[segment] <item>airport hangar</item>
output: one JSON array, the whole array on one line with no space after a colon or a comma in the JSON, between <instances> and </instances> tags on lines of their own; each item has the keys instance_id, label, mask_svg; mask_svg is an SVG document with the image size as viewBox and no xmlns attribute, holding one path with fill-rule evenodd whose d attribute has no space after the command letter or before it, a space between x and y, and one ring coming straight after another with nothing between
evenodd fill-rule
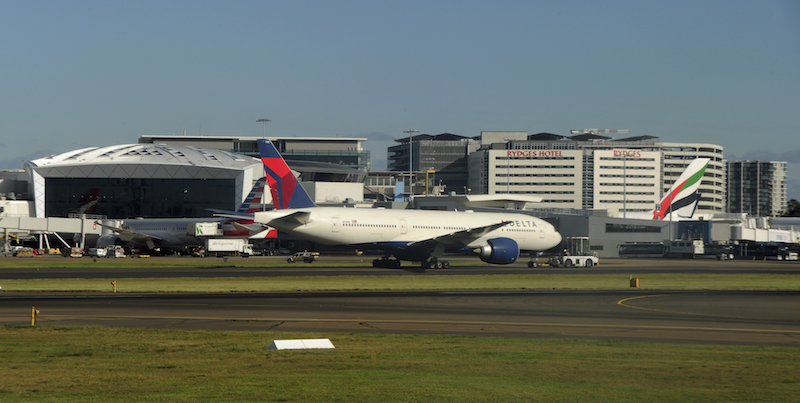
<instances>
[{"instance_id":1,"label":"airport hangar","mask_svg":"<svg viewBox=\"0 0 800 403\"><path fill-rule=\"evenodd\" d=\"M30 179L29 188L35 217L67 217L71 214L93 214L122 219L141 217L207 217L207 208L234 210L250 191L254 182L265 175L261 161L255 158L214 149L205 149L189 146L172 146L153 144L126 144L113 146L86 148L26 162L25 169Z\"/></svg>"},{"instance_id":2,"label":"airport hangar","mask_svg":"<svg viewBox=\"0 0 800 403\"><path fill-rule=\"evenodd\" d=\"M216 148L203 148L186 144L167 144L141 143L81 149L26 162L25 168L29 197L25 197L32 203L30 215L36 217L67 217L72 214L94 214L116 219L176 217L201 217L209 215L207 209L236 210L248 194L257 180L265 175L261 160L253 156ZM288 161L291 168L301 173L305 180L326 183L347 183L359 186L367 172L345 166L306 159ZM322 200L338 202L329 189L322 186L317 189L312 186L309 193L319 193ZM326 149L327 142L315 138L313 142L318 149ZM354 193L348 187L347 199ZM339 142L344 139L330 139Z\"/></svg>"}]
</instances>

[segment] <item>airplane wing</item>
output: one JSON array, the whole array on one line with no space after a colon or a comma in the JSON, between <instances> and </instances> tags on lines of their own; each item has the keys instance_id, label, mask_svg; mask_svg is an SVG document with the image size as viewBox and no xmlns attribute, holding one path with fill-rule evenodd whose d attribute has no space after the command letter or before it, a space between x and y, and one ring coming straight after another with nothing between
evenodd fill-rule
<instances>
[{"instance_id":1,"label":"airplane wing","mask_svg":"<svg viewBox=\"0 0 800 403\"><path fill-rule=\"evenodd\" d=\"M207 208L206 210L212 212L214 216L218 217L240 219L248 219L252 220L254 218L254 214L250 213L244 213L226 210L223 210Z\"/></svg>"},{"instance_id":2,"label":"airplane wing","mask_svg":"<svg viewBox=\"0 0 800 403\"><path fill-rule=\"evenodd\" d=\"M121 240L128 242L140 242L148 245L152 249L154 246L154 241L162 241L164 238L150 234L142 233L119 227L107 225L100 222L96 223L105 228L109 229L119 234Z\"/></svg>"},{"instance_id":3,"label":"airplane wing","mask_svg":"<svg viewBox=\"0 0 800 403\"><path fill-rule=\"evenodd\" d=\"M507 225L513 221L506 221L484 226L467 229L436 237L414 242L408 245L408 247L414 247L427 246L438 243L444 244L446 246L465 246L474 240L484 235L489 232Z\"/></svg>"}]
</instances>

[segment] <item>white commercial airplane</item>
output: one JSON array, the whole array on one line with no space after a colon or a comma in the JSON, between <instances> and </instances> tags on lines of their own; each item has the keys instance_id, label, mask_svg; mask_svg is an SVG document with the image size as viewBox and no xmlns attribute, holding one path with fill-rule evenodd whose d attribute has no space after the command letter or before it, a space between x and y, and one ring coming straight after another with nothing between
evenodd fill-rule
<instances>
[{"instance_id":1,"label":"white commercial airplane","mask_svg":"<svg viewBox=\"0 0 800 403\"><path fill-rule=\"evenodd\" d=\"M217 227L213 234L208 235L215 238L277 238L277 230L253 222L252 218L254 213L260 210L266 178L260 178L236 213L238 217L214 218L142 218L124 221L118 226L100 222L98 224L114 232L110 234L102 235L97 242L97 247L101 248L118 244L123 244L134 247L153 249L158 248L181 250L194 246L199 246L203 244L203 240L197 237L193 227L200 223L216 223Z\"/></svg>"},{"instance_id":2,"label":"white commercial airplane","mask_svg":"<svg viewBox=\"0 0 800 403\"><path fill-rule=\"evenodd\" d=\"M369 209L316 206L304 190L272 143L267 140L257 140L273 200L274 210L255 213L255 221L307 240L327 245L382 251L385 256L372 262L374 267L399 268L402 260L420 262L423 269L449 267L449 262L441 259L445 252L473 251L485 262L496 264L509 264L516 261L521 251L544 251L561 243L561 236L549 222L528 215L509 213L493 213L379 209Z\"/></svg>"}]
</instances>

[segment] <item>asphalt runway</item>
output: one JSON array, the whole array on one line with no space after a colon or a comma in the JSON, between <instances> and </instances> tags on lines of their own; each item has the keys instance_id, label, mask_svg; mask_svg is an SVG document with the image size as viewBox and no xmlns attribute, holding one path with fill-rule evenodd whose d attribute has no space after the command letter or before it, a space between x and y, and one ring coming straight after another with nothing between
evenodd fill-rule
<instances>
[{"instance_id":1,"label":"asphalt runway","mask_svg":"<svg viewBox=\"0 0 800 403\"><path fill-rule=\"evenodd\" d=\"M101 259L82 258L83 267L66 269L61 267L23 268L0 268L0 279L63 278L143 278L176 277L264 277L287 276L352 276L453 275L514 274L625 274L682 273L705 274L800 274L800 262L759 261L745 260L721 261L713 259L601 259L601 265L589 268L581 267L575 268L527 267L527 257L509 265L487 265L472 257L455 257L449 259L455 266L447 270L428 270L421 274L415 266L405 261L403 269L389 269L365 267L330 266L336 264L357 261L368 264L375 256L321 256L319 261L311 264L301 263L285 264L285 257L277 256L272 257L228 258L157 257L139 260L142 264L137 267L115 267L115 259ZM175 259L205 264L215 263L215 267L190 267L166 268L160 264ZM49 256L38 258L57 262L72 259ZM279 262L281 267L258 267L259 262L272 265ZM233 267L239 262L246 264L253 267ZM7 257L2 259L21 259Z\"/></svg>"},{"instance_id":2,"label":"asphalt runway","mask_svg":"<svg viewBox=\"0 0 800 403\"><path fill-rule=\"evenodd\" d=\"M37 326L67 326L82 325L176 329L309 331L326 338L338 332L360 332L469 335L506 337L587 339L693 343L707 343L800 346L800 291L645 291L632 289L623 291L486 291L396 292L392 291L188 294L20 293L0 292L0 325L30 325L31 306L42 312L37 318ZM216 277L302 275L318 276L341 275L407 275L416 273L389 269L330 267L319 264L297 264L271 268L238 268L230 267L159 269L158 260L143 259L142 268L114 268L98 266L88 259L85 267L72 269L0 269L0 278ZM523 261L509 267L465 266L449 270L429 270L424 275L476 274L597 273L774 273L799 274L800 262L608 259L598 267L575 269L527 268Z\"/></svg>"},{"instance_id":3,"label":"asphalt runway","mask_svg":"<svg viewBox=\"0 0 800 403\"><path fill-rule=\"evenodd\" d=\"M250 293L240 294L42 295L0 294L0 325L29 325L32 306L41 311L37 319L37 326L90 325L94 326L187 329L271 331L309 331L324 337L335 337L328 333L357 332L468 335L506 337L583 339L800 346L800 293L775 291L717 291L645 292L635 290L626 292L614 291L424 292Z\"/></svg>"}]
</instances>

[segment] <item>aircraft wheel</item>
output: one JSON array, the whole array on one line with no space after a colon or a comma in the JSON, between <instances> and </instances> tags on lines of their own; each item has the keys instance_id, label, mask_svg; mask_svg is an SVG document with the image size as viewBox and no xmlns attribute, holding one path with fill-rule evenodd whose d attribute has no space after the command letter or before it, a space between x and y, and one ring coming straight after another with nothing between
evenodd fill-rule
<instances>
[{"instance_id":1,"label":"aircraft wheel","mask_svg":"<svg viewBox=\"0 0 800 403\"><path fill-rule=\"evenodd\" d=\"M435 268L438 269L442 269L443 267L443 262L438 260L436 260L435 263Z\"/></svg>"},{"instance_id":2,"label":"aircraft wheel","mask_svg":"<svg viewBox=\"0 0 800 403\"><path fill-rule=\"evenodd\" d=\"M450 262L445 260L446 261L442 261L443 269L449 269L450 267Z\"/></svg>"},{"instance_id":3,"label":"aircraft wheel","mask_svg":"<svg viewBox=\"0 0 800 403\"><path fill-rule=\"evenodd\" d=\"M529 268L536 268L537 266L536 262L530 261L529 261L527 265L528 265Z\"/></svg>"}]
</instances>

